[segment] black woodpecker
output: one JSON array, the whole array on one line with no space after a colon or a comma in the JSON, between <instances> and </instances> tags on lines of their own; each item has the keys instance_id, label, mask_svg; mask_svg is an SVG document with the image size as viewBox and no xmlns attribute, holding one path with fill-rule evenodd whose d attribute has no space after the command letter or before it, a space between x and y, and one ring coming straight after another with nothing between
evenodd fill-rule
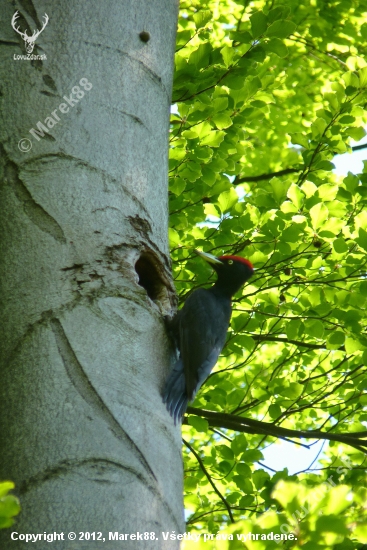
<instances>
[{"instance_id":1,"label":"black woodpecker","mask_svg":"<svg viewBox=\"0 0 367 550\"><path fill-rule=\"evenodd\" d=\"M231 315L231 298L253 274L253 266L248 260L237 256L224 256L216 257L206 253L194 250L198 255L211 264L217 274L217 279L214 285L208 289L201 288L194 291L185 302L184 306L176 315L171 322L171 330L179 353L179 357L168 378L163 393L163 400L175 423L182 418L189 401L193 400L197 392L215 365L224 345Z\"/></svg>"}]
</instances>

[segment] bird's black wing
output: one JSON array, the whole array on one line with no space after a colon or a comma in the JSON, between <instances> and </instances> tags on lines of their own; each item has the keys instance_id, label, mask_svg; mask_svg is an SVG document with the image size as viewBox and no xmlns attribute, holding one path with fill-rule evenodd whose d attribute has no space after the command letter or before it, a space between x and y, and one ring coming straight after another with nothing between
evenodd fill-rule
<instances>
[{"instance_id":1,"label":"bird's black wing","mask_svg":"<svg viewBox=\"0 0 367 550\"><path fill-rule=\"evenodd\" d=\"M186 394L189 401L193 399L196 393L213 368L224 345L231 313L230 300L223 300L214 295L210 290L198 289L187 299L183 308L179 314L179 339L180 353L184 368L186 390Z\"/></svg>"}]
</instances>

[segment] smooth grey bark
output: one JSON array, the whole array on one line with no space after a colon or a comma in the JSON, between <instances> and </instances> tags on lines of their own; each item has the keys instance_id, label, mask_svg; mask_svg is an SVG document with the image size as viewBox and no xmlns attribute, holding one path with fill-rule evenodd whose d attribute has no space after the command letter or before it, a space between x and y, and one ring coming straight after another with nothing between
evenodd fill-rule
<instances>
[{"instance_id":1,"label":"smooth grey bark","mask_svg":"<svg viewBox=\"0 0 367 550\"><path fill-rule=\"evenodd\" d=\"M35 1L19 3L18 29L40 29L45 12L50 20L36 40L33 55L46 55L48 59L20 60L13 57L26 54L24 39L12 29L13 3L3 5L0 35L0 281L1 285L0 340L0 479L13 479L23 509L12 528L0 532L0 548L24 548L25 542L10 540L10 533L65 533L65 542L52 542L54 549L112 548L177 548L179 543L163 539L162 532L183 532L181 440L179 427L175 429L159 395L172 358L163 320L164 314L172 314L175 304L167 240L167 158L169 111L178 2L174 0ZM142 540L108 541L109 531L130 534L155 532L157 539ZM106 542L79 540L79 532L102 532ZM51 547L42 539L35 544L38 550ZM78 535L75 541L66 540L70 530Z\"/></svg>"}]
</instances>

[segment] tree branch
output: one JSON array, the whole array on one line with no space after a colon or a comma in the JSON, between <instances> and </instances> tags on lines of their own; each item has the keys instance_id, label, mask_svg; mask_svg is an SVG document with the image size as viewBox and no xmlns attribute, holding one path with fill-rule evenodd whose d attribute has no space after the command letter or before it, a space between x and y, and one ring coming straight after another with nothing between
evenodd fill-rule
<instances>
[{"instance_id":1,"label":"tree branch","mask_svg":"<svg viewBox=\"0 0 367 550\"><path fill-rule=\"evenodd\" d=\"M329 433L316 430L295 430L281 427L274 424L247 418L231 414L210 411L189 406L187 412L207 419L210 427L219 427L241 432L254 434L271 436L281 438L288 437L335 441L352 446L367 454L367 431L349 434L333 433Z\"/></svg>"},{"instance_id":2,"label":"tree branch","mask_svg":"<svg viewBox=\"0 0 367 550\"><path fill-rule=\"evenodd\" d=\"M265 180L269 180L274 177L280 177L288 174L295 173L302 171L303 167L290 167L285 169L270 173L250 176L236 177L233 182L233 186L241 183L250 182L256 182ZM367 143L359 145L353 146L351 148L353 152L367 148Z\"/></svg>"},{"instance_id":3,"label":"tree branch","mask_svg":"<svg viewBox=\"0 0 367 550\"><path fill-rule=\"evenodd\" d=\"M306 347L312 349L323 349L327 346L324 344L315 344L307 342L299 341L282 337L273 336L269 335L261 335L251 334L251 337L256 341L270 341L286 343L292 344L297 346ZM341 347L337 349L344 349Z\"/></svg>"},{"instance_id":4,"label":"tree branch","mask_svg":"<svg viewBox=\"0 0 367 550\"><path fill-rule=\"evenodd\" d=\"M367 148L367 143L359 145L357 145L352 147L352 151L355 152L353 151L361 150Z\"/></svg>"},{"instance_id":5,"label":"tree branch","mask_svg":"<svg viewBox=\"0 0 367 550\"><path fill-rule=\"evenodd\" d=\"M279 171L266 174L263 174L255 176L250 176L236 177L233 182L233 185L235 185L246 182L255 182L264 180L268 180L274 177L278 177L292 173L296 173L301 171L303 167L297 167L299 168L293 167L295 168L287 168Z\"/></svg>"}]
</instances>

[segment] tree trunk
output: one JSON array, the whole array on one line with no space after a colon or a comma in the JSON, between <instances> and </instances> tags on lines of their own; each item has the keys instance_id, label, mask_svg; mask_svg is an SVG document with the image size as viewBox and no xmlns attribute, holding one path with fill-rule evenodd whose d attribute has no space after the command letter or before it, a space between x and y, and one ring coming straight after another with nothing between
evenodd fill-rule
<instances>
[{"instance_id":1,"label":"tree trunk","mask_svg":"<svg viewBox=\"0 0 367 550\"><path fill-rule=\"evenodd\" d=\"M177 10L177 0L122 0L51 2L36 1L22 4L13 30L11 22L15 10L8 2L3 12L0 76L1 123L0 127L1 279L0 414L0 478L14 480L23 509L14 526L1 532L0 548L24 548L19 533L64 533L64 542L56 543L55 548L176 548L174 541L165 542L161 532L183 531L181 446L180 435L162 404L160 393L172 358L162 316L172 313L175 304L167 242L167 160L168 128ZM23 33L42 28L45 11L50 19L36 41L32 55L48 58L17 59L27 51ZM146 534L139 546L133 537L109 542L109 533ZM50 547L46 539L37 540L37 550ZM97 533L88 540L80 539L80 532ZM68 542L67 533L76 532L76 541ZM92 541L100 531L106 542Z\"/></svg>"}]
</instances>

